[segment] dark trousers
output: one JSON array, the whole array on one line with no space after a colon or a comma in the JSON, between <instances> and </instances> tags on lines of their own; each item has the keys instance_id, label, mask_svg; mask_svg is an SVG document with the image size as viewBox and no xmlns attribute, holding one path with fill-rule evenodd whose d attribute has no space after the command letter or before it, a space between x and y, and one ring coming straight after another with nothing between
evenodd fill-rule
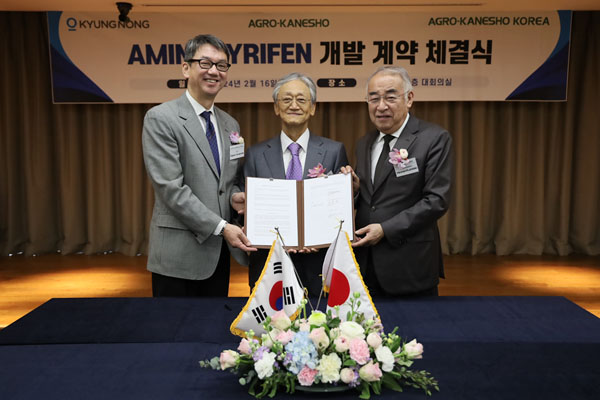
<instances>
[{"instance_id":1,"label":"dark trousers","mask_svg":"<svg viewBox=\"0 0 600 400\"><path fill-rule=\"evenodd\" d=\"M374 270L374 265L372 257L372 248L368 248L368 260L366 268L360 270L364 271L363 279L369 291L370 295L374 298L404 298L425 297L438 296L439 294L437 285L431 288L411 293L396 295L392 295L386 292L381 286Z\"/></svg>"},{"instance_id":2,"label":"dark trousers","mask_svg":"<svg viewBox=\"0 0 600 400\"><path fill-rule=\"evenodd\" d=\"M230 253L224 240L222 244L220 257L215 272L209 278L202 280L191 280L178 278L152 273L152 283L153 297L228 297L230 273ZM198 260L201 264L204 260Z\"/></svg>"}]
</instances>

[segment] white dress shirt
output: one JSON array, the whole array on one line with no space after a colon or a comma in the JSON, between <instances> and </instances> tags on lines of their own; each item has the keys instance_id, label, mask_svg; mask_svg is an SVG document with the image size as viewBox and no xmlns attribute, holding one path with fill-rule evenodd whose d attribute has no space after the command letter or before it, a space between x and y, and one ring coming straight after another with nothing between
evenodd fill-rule
<instances>
[{"instance_id":1,"label":"white dress shirt","mask_svg":"<svg viewBox=\"0 0 600 400\"><path fill-rule=\"evenodd\" d=\"M287 172L288 167L292 159L292 155L288 147L293 142L283 131L280 133L284 167L284 171ZM307 128L298 139L296 143L300 145L299 156L302 168L302 171L304 171L305 164L308 144L310 133Z\"/></svg>"},{"instance_id":2,"label":"white dress shirt","mask_svg":"<svg viewBox=\"0 0 600 400\"><path fill-rule=\"evenodd\" d=\"M371 151L371 179L373 183L374 181L375 171L378 161L380 155L384 144L384 138L386 134L379 132L379 137L375 141L372 146ZM390 135L396 137L389 142L390 152L405 127L409 119L410 115L408 113L404 122L400 128L395 132Z\"/></svg>"}]
</instances>

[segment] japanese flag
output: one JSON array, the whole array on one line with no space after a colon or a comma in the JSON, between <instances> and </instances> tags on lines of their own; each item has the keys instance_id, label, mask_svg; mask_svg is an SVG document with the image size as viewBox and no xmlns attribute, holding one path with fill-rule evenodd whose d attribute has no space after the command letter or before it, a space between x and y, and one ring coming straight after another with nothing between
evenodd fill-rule
<instances>
[{"instance_id":1,"label":"japanese flag","mask_svg":"<svg viewBox=\"0 0 600 400\"><path fill-rule=\"evenodd\" d=\"M356 311L364 313L365 318L379 319L377 311L373 303L367 288L363 281L361 273L353 252L350 241L346 232L340 231L336 239L331 245L326 255L323 267L323 283L324 291L329 293L327 305L328 311L336 306L340 306L339 316L342 320L346 320L346 316L350 308L347 302L355 293L359 293L360 306Z\"/></svg>"},{"instance_id":2,"label":"japanese flag","mask_svg":"<svg viewBox=\"0 0 600 400\"><path fill-rule=\"evenodd\" d=\"M267 260L259 278L245 306L237 317L232 323L230 329L233 334L244 337L246 332L251 329L258 336L265 332L262 325L266 318L283 309L286 314L293 320L296 316L296 312L303 298L303 290L298 281L293 263L289 256L283 248L279 240L275 240L270 250Z\"/></svg>"}]
</instances>

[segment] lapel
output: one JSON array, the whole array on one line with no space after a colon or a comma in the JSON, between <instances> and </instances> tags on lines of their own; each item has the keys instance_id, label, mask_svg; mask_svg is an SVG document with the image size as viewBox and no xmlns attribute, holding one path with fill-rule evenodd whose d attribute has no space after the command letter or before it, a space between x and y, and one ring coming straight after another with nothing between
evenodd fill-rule
<instances>
[{"instance_id":1,"label":"lapel","mask_svg":"<svg viewBox=\"0 0 600 400\"><path fill-rule=\"evenodd\" d=\"M371 167L371 159L372 147L379 134L378 130L374 132L370 133L366 140L366 144L362 150L364 151L364 155L362 158L366 164L362 166L362 170L366 171L364 179L367 183L366 185L368 190L372 195L373 191L373 184L371 178L372 174Z\"/></svg>"},{"instance_id":2,"label":"lapel","mask_svg":"<svg viewBox=\"0 0 600 400\"><path fill-rule=\"evenodd\" d=\"M263 154L267 165L270 171L270 177L276 179L285 179L285 172L284 168L282 151L281 146L281 142L280 135L278 134L266 142L266 148Z\"/></svg>"},{"instance_id":3,"label":"lapel","mask_svg":"<svg viewBox=\"0 0 600 400\"><path fill-rule=\"evenodd\" d=\"M237 164L230 162L230 150L231 142L229 138L235 127L226 122L229 120L225 117L225 112L219 108L215 106L214 109L217 124L221 143L222 160L221 165L221 178L225 174L230 173L230 167ZM221 179L221 184L227 180ZM216 170L216 164L215 167Z\"/></svg>"},{"instance_id":4,"label":"lapel","mask_svg":"<svg viewBox=\"0 0 600 400\"><path fill-rule=\"evenodd\" d=\"M308 174L308 170L315 167L320 163L323 164L324 158L326 152L323 147L323 140L319 136L311 134L310 132L308 144L306 151L305 163L303 171L303 178L306 178ZM335 173L335 170L330 172ZM327 174L330 171L326 171Z\"/></svg>"},{"instance_id":5,"label":"lapel","mask_svg":"<svg viewBox=\"0 0 600 400\"><path fill-rule=\"evenodd\" d=\"M176 101L179 108L179 116L183 121L183 127L194 141L210 167L216 179L219 179L219 176L209 143L206 137L206 133L199 120L200 117L196 115L193 108L185 94L184 94Z\"/></svg>"},{"instance_id":6,"label":"lapel","mask_svg":"<svg viewBox=\"0 0 600 400\"><path fill-rule=\"evenodd\" d=\"M396 141L393 146L394 149L399 149L403 148L409 150L409 159L410 157L410 147L416 138L418 131L418 119L411 115L409 120L407 124L402 132L400 136ZM394 169L393 165L390 163L386 163L384 167L384 177L373 188L373 193L386 181L389 175L393 173ZM378 136L376 134L375 138ZM369 161L369 166L371 165ZM369 155L371 154L369 151Z\"/></svg>"}]
</instances>

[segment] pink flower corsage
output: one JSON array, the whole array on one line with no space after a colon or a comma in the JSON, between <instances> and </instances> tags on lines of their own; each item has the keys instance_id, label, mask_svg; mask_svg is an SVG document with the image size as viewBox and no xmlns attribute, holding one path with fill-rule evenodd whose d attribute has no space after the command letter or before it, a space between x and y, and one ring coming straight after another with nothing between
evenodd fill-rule
<instances>
[{"instance_id":1,"label":"pink flower corsage","mask_svg":"<svg viewBox=\"0 0 600 400\"><path fill-rule=\"evenodd\" d=\"M404 168L408 162L408 152L407 150L403 148L399 150L394 148L389 154L389 162L394 165L398 165L402 168Z\"/></svg>"},{"instance_id":2,"label":"pink flower corsage","mask_svg":"<svg viewBox=\"0 0 600 400\"><path fill-rule=\"evenodd\" d=\"M308 177L315 178L327 175L325 173L326 169L323 167L321 163L318 164L318 165L313 168L308 170Z\"/></svg>"},{"instance_id":3,"label":"pink flower corsage","mask_svg":"<svg viewBox=\"0 0 600 400\"><path fill-rule=\"evenodd\" d=\"M244 141L243 137L240 136L239 132L235 131L233 132L231 132L229 136L230 142L233 144L240 144L244 143Z\"/></svg>"}]
</instances>

